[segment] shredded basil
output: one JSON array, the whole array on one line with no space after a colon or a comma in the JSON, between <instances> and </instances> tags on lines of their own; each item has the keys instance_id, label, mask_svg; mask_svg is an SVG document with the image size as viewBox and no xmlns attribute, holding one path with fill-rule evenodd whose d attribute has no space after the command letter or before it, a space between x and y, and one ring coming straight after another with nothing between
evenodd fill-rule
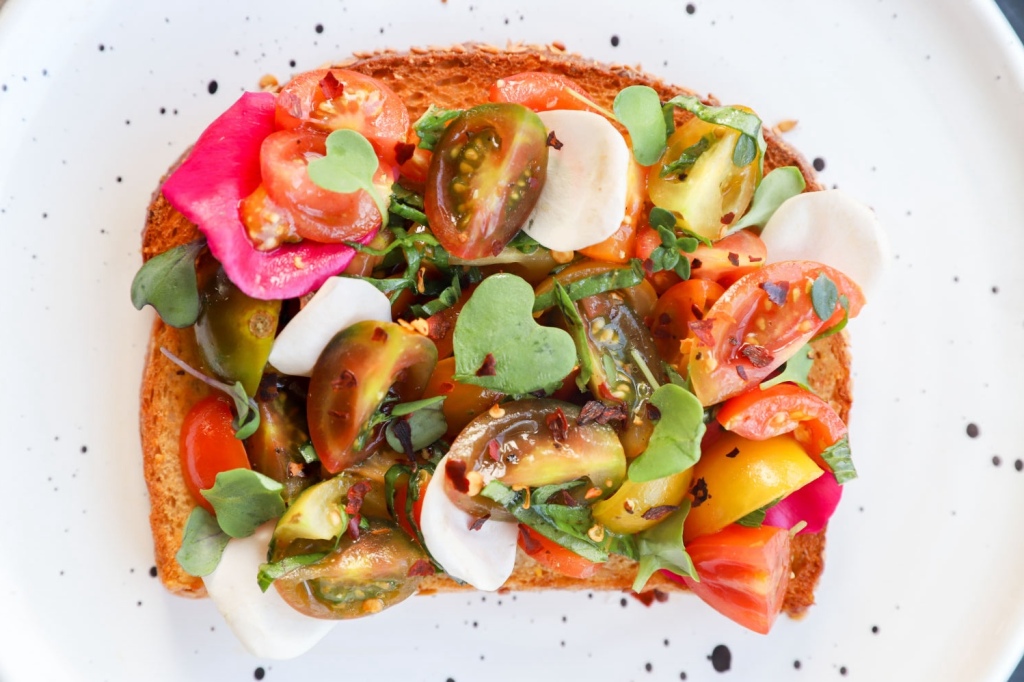
<instances>
[{"instance_id":1,"label":"shredded basil","mask_svg":"<svg viewBox=\"0 0 1024 682\"><path fill-rule=\"evenodd\" d=\"M445 110L430 104L427 110L412 126L420 139L418 147L424 149L433 150L442 135L450 122L462 114L462 110Z\"/></svg>"},{"instance_id":2,"label":"shredded basil","mask_svg":"<svg viewBox=\"0 0 1024 682\"><path fill-rule=\"evenodd\" d=\"M734 523L751 528L760 528L763 524L768 510L779 503L782 498L778 498L740 518Z\"/></svg>"},{"instance_id":3,"label":"shredded basil","mask_svg":"<svg viewBox=\"0 0 1024 682\"><path fill-rule=\"evenodd\" d=\"M660 177L664 178L671 175L676 176L684 176L688 174L702 154L710 148L709 136L704 136L696 143L683 150L678 158L662 167L659 173Z\"/></svg>"},{"instance_id":4,"label":"shredded basil","mask_svg":"<svg viewBox=\"0 0 1024 682\"><path fill-rule=\"evenodd\" d=\"M848 437L845 436L821 453L822 458L828 465L835 477L837 482L841 485L858 477L857 473L852 460Z\"/></svg>"},{"instance_id":5,"label":"shredded basil","mask_svg":"<svg viewBox=\"0 0 1024 682\"><path fill-rule=\"evenodd\" d=\"M582 278L574 282L562 285L570 301L577 301L590 296L631 287L640 284L644 278L643 264L637 259L632 259L628 267L615 268ZM556 305L556 293L554 289L536 297L533 306L533 313L542 312Z\"/></svg>"}]
</instances>

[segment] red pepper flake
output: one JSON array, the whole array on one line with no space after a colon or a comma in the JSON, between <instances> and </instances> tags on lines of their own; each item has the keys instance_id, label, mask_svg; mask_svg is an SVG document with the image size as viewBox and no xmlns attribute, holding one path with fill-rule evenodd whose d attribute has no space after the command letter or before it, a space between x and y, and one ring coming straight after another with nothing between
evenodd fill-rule
<instances>
[{"instance_id":1,"label":"red pepper flake","mask_svg":"<svg viewBox=\"0 0 1024 682\"><path fill-rule=\"evenodd\" d=\"M476 376L480 377L487 376L492 376L496 375L496 362L493 354L489 353L485 356L484 362L476 372Z\"/></svg>"},{"instance_id":2,"label":"red pepper flake","mask_svg":"<svg viewBox=\"0 0 1024 682\"><path fill-rule=\"evenodd\" d=\"M739 265L739 255L734 252L728 252L728 260L733 266L738 267Z\"/></svg>"},{"instance_id":3,"label":"red pepper flake","mask_svg":"<svg viewBox=\"0 0 1024 682\"><path fill-rule=\"evenodd\" d=\"M776 305L783 306L786 301L790 287L790 283L786 281L778 282L765 282L759 285L766 293L770 301Z\"/></svg>"},{"instance_id":4,"label":"red pepper flake","mask_svg":"<svg viewBox=\"0 0 1024 682\"><path fill-rule=\"evenodd\" d=\"M546 416L546 423L551 432L552 438L556 444L564 444L567 440L569 425L566 417L561 408L557 408L555 412Z\"/></svg>"},{"instance_id":5,"label":"red pepper flake","mask_svg":"<svg viewBox=\"0 0 1024 682\"><path fill-rule=\"evenodd\" d=\"M394 148L396 161L399 166L409 161L413 157L416 147L414 144L402 142L397 142Z\"/></svg>"},{"instance_id":6,"label":"red pepper flake","mask_svg":"<svg viewBox=\"0 0 1024 682\"><path fill-rule=\"evenodd\" d=\"M739 348L740 353L748 359L754 367L761 368L767 366L774 360L774 356L772 352L764 346L746 343Z\"/></svg>"},{"instance_id":7,"label":"red pepper flake","mask_svg":"<svg viewBox=\"0 0 1024 682\"><path fill-rule=\"evenodd\" d=\"M371 338L372 341L379 342L383 343L387 341L388 335L386 331L381 327L376 327L373 332Z\"/></svg>"},{"instance_id":8,"label":"red pepper flake","mask_svg":"<svg viewBox=\"0 0 1024 682\"><path fill-rule=\"evenodd\" d=\"M319 81L319 86L324 96L327 100L332 100L342 95L344 91L344 85L335 76L332 71L328 71L327 75Z\"/></svg>"},{"instance_id":9,"label":"red pepper flake","mask_svg":"<svg viewBox=\"0 0 1024 682\"><path fill-rule=\"evenodd\" d=\"M369 481L364 480L358 482L351 486L347 492L347 503L345 509L346 513L350 515L358 515L366 495L370 492L372 485Z\"/></svg>"},{"instance_id":10,"label":"red pepper flake","mask_svg":"<svg viewBox=\"0 0 1024 682\"><path fill-rule=\"evenodd\" d=\"M732 450L725 455L728 458L734 458L740 454L740 451L738 447L734 447Z\"/></svg>"},{"instance_id":11,"label":"red pepper flake","mask_svg":"<svg viewBox=\"0 0 1024 682\"><path fill-rule=\"evenodd\" d=\"M469 524L468 529L472 531L479 531L490 518L490 514L488 513L481 517L476 518Z\"/></svg>"},{"instance_id":12,"label":"red pepper flake","mask_svg":"<svg viewBox=\"0 0 1024 682\"><path fill-rule=\"evenodd\" d=\"M335 390L356 388L357 384L357 379L353 372L345 368L337 378L331 381L331 387Z\"/></svg>"},{"instance_id":13,"label":"red pepper flake","mask_svg":"<svg viewBox=\"0 0 1024 682\"><path fill-rule=\"evenodd\" d=\"M693 498L692 507L694 508L698 507L709 499L711 499L706 481L702 476L696 482L691 489L691 494Z\"/></svg>"},{"instance_id":14,"label":"red pepper flake","mask_svg":"<svg viewBox=\"0 0 1024 682\"><path fill-rule=\"evenodd\" d=\"M541 551L542 547L540 543L524 525L520 524L519 529L520 544L524 551L529 555L533 555Z\"/></svg>"},{"instance_id":15,"label":"red pepper flake","mask_svg":"<svg viewBox=\"0 0 1024 682\"><path fill-rule=\"evenodd\" d=\"M694 270L701 268L703 264L701 260L697 258L693 258L691 262L691 271Z\"/></svg>"},{"instance_id":16,"label":"red pepper flake","mask_svg":"<svg viewBox=\"0 0 1024 682\"><path fill-rule=\"evenodd\" d=\"M488 454L493 461L497 462L501 462L502 458L500 450L500 446L497 440L493 439L488 442L487 446Z\"/></svg>"},{"instance_id":17,"label":"red pepper flake","mask_svg":"<svg viewBox=\"0 0 1024 682\"><path fill-rule=\"evenodd\" d=\"M555 135L555 131L551 130L548 134L546 142L547 145L553 148L557 151L561 149L564 145L557 139Z\"/></svg>"},{"instance_id":18,"label":"red pepper flake","mask_svg":"<svg viewBox=\"0 0 1024 682\"><path fill-rule=\"evenodd\" d=\"M443 394L450 394L454 390L455 386L454 382L445 381L440 384L439 388L439 392Z\"/></svg>"},{"instance_id":19,"label":"red pepper flake","mask_svg":"<svg viewBox=\"0 0 1024 682\"><path fill-rule=\"evenodd\" d=\"M290 114L292 118L301 119L303 115L302 110L302 103L298 96L291 91L285 90L280 93L277 97L277 106Z\"/></svg>"},{"instance_id":20,"label":"red pepper flake","mask_svg":"<svg viewBox=\"0 0 1024 682\"><path fill-rule=\"evenodd\" d=\"M735 369L738 376L745 381L749 379L745 368L741 365L736 365Z\"/></svg>"},{"instance_id":21,"label":"red pepper flake","mask_svg":"<svg viewBox=\"0 0 1024 682\"><path fill-rule=\"evenodd\" d=\"M358 540L360 533L360 529L359 525L361 520L361 516L357 514L349 518L348 531L353 540Z\"/></svg>"},{"instance_id":22,"label":"red pepper flake","mask_svg":"<svg viewBox=\"0 0 1024 682\"><path fill-rule=\"evenodd\" d=\"M712 333L713 325L713 321L708 319L688 323L688 327L694 334L702 345L709 347L715 346Z\"/></svg>"},{"instance_id":23,"label":"red pepper flake","mask_svg":"<svg viewBox=\"0 0 1024 682\"><path fill-rule=\"evenodd\" d=\"M764 259L760 258L762 257L748 256L748 259L750 263L760 262Z\"/></svg>"},{"instance_id":24,"label":"red pepper flake","mask_svg":"<svg viewBox=\"0 0 1024 682\"><path fill-rule=\"evenodd\" d=\"M730 225L734 221L735 217L735 212L729 212L721 217L721 223L725 225Z\"/></svg>"},{"instance_id":25,"label":"red pepper flake","mask_svg":"<svg viewBox=\"0 0 1024 682\"><path fill-rule=\"evenodd\" d=\"M427 576L435 574L435 570L429 559L419 559L411 566L406 577Z\"/></svg>"},{"instance_id":26,"label":"red pepper flake","mask_svg":"<svg viewBox=\"0 0 1024 682\"><path fill-rule=\"evenodd\" d=\"M451 332L453 325L450 315L446 315L444 311L427 318L427 337L436 341L446 337Z\"/></svg>"},{"instance_id":27,"label":"red pepper flake","mask_svg":"<svg viewBox=\"0 0 1024 682\"><path fill-rule=\"evenodd\" d=\"M691 303L691 313L697 321L702 320L704 316L704 312L699 306L694 303Z\"/></svg>"},{"instance_id":28,"label":"red pepper flake","mask_svg":"<svg viewBox=\"0 0 1024 682\"><path fill-rule=\"evenodd\" d=\"M641 593L637 593L630 590L629 594L649 608L653 602L663 603L668 600L668 594L658 589L647 591Z\"/></svg>"},{"instance_id":29,"label":"red pepper flake","mask_svg":"<svg viewBox=\"0 0 1024 682\"><path fill-rule=\"evenodd\" d=\"M652 259L648 258L643 261L642 266L646 276L650 276L654 274L654 263Z\"/></svg>"},{"instance_id":30,"label":"red pepper flake","mask_svg":"<svg viewBox=\"0 0 1024 682\"><path fill-rule=\"evenodd\" d=\"M617 402L613 405L609 406L599 401L591 400L586 403L581 410L577 423L582 426L595 422L604 425L614 421L624 421L628 416L628 412L625 405L621 402Z\"/></svg>"},{"instance_id":31,"label":"red pepper flake","mask_svg":"<svg viewBox=\"0 0 1024 682\"><path fill-rule=\"evenodd\" d=\"M658 589L653 590L654 596L656 601L660 603L664 603L668 601L669 595L665 592Z\"/></svg>"},{"instance_id":32,"label":"red pepper flake","mask_svg":"<svg viewBox=\"0 0 1024 682\"><path fill-rule=\"evenodd\" d=\"M467 466L464 461L453 459L448 459L445 468L445 474L454 487L456 491L467 495L469 489L469 482L466 476L467 470Z\"/></svg>"},{"instance_id":33,"label":"red pepper flake","mask_svg":"<svg viewBox=\"0 0 1024 682\"><path fill-rule=\"evenodd\" d=\"M669 515L678 509L678 505L661 505L650 508L642 514L642 519L653 521L658 521Z\"/></svg>"},{"instance_id":34,"label":"red pepper flake","mask_svg":"<svg viewBox=\"0 0 1024 682\"><path fill-rule=\"evenodd\" d=\"M562 489L553 494L547 501L548 504L557 504L562 506L573 507L579 506L579 503L568 490Z\"/></svg>"}]
</instances>

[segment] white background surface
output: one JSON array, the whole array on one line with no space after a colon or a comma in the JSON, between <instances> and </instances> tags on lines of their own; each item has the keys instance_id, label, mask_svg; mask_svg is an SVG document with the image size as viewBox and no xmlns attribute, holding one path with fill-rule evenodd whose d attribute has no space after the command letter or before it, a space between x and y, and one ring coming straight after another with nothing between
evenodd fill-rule
<instances>
[{"instance_id":1,"label":"white background surface","mask_svg":"<svg viewBox=\"0 0 1024 682\"><path fill-rule=\"evenodd\" d=\"M1018 434L1024 400L1023 160L1024 54L994 5L981 2L727 2L697 1L692 16L681 2L541 2L358 2L150 3L9 0L0 16L0 227L6 263L0 274L0 348L6 361L0 411L8 483L0 510L0 680L250 680L259 666L271 681L312 677L445 680L552 678L686 680L1005 680L1024 647L1024 548L1020 543L1024 477L1013 465L1024 453ZM854 345L856 397L851 438L861 478L850 486L830 529L827 566L815 607L803 622L781 621L767 638L741 631L686 595L649 609L618 594L461 596L417 598L371 619L341 626L309 655L295 662L267 663L244 654L210 603L173 599L148 572L153 562L137 433L138 383L150 316L133 310L128 297L146 206L161 174L215 116L266 72L287 75L364 48L504 40L563 41L574 51L606 61L637 63L666 79L757 109L767 123L800 119L786 139L826 163L821 179L856 194L878 211L897 253L885 290L850 327ZM733 669L722 677L706 658L718 643L731 647ZM966 436L967 423L980 427L977 439Z\"/></svg>"}]
</instances>

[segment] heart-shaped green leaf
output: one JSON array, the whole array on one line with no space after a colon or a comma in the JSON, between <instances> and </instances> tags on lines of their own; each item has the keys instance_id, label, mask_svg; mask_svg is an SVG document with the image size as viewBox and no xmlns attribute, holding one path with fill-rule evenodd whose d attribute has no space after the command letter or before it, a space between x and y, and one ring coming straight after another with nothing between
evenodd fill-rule
<instances>
[{"instance_id":1,"label":"heart-shaped green leaf","mask_svg":"<svg viewBox=\"0 0 1024 682\"><path fill-rule=\"evenodd\" d=\"M131 288L131 300L137 310L151 304L166 324L176 328L185 328L195 323L200 313L200 308L195 261L199 253L205 247L206 241L202 239L190 243L180 245L150 259L143 265L134 277Z\"/></svg>"},{"instance_id":2,"label":"heart-shaped green leaf","mask_svg":"<svg viewBox=\"0 0 1024 682\"><path fill-rule=\"evenodd\" d=\"M575 343L564 330L539 326L533 319L534 293L532 287L520 277L508 274L496 274L481 282L463 309L456 324L453 340L456 365L455 380L510 394L524 394L557 386L573 369L577 361Z\"/></svg>"},{"instance_id":3,"label":"heart-shaped green leaf","mask_svg":"<svg viewBox=\"0 0 1024 682\"><path fill-rule=\"evenodd\" d=\"M729 227L727 234L731 234L742 229L750 227L755 228L759 233L774 213L786 200L801 193L807 184L799 169L793 166L786 166L775 169L767 174L761 181L756 189L748 212L738 221Z\"/></svg>"},{"instance_id":4,"label":"heart-shaped green leaf","mask_svg":"<svg viewBox=\"0 0 1024 682\"><path fill-rule=\"evenodd\" d=\"M309 161L307 172L311 180L317 185L330 191L341 193L351 193L363 189L372 197L382 215L382 224L386 227L388 219L388 206L372 181L379 164L375 151L369 141L357 131L346 129L333 131L326 139L326 156Z\"/></svg>"},{"instance_id":5,"label":"heart-shaped green leaf","mask_svg":"<svg viewBox=\"0 0 1024 682\"><path fill-rule=\"evenodd\" d=\"M646 450L632 462L628 471L629 480L636 482L646 482L678 473L694 465L700 457L700 444L706 429L703 419L703 407L700 402L692 393L674 384L666 384L656 389L649 401L661 414L655 425Z\"/></svg>"}]
</instances>

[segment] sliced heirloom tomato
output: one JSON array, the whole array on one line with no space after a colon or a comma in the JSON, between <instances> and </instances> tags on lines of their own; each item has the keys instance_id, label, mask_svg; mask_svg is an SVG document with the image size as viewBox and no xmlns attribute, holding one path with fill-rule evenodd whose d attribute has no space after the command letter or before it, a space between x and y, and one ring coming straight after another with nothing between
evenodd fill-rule
<instances>
[{"instance_id":1,"label":"sliced heirloom tomato","mask_svg":"<svg viewBox=\"0 0 1024 682\"><path fill-rule=\"evenodd\" d=\"M692 346L689 367L689 377L696 395L706 407L737 395L758 384L820 332L839 324L846 314L855 318L864 303L864 297L858 285L841 273L825 265L809 261L785 261L771 264L745 276L728 289L711 308L703 321L691 323L697 341ZM837 304L826 320L821 319L813 308L811 291L814 281L822 274L832 281L840 295L848 300L848 312Z\"/></svg>"},{"instance_id":2,"label":"sliced heirloom tomato","mask_svg":"<svg viewBox=\"0 0 1024 682\"><path fill-rule=\"evenodd\" d=\"M520 548L540 565L559 574L578 579L586 579L592 577L602 565L589 560L577 554L524 525L520 523L518 544Z\"/></svg>"},{"instance_id":3,"label":"sliced heirloom tomato","mask_svg":"<svg viewBox=\"0 0 1024 682\"><path fill-rule=\"evenodd\" d=\"M218 473L238 468L251 469L243 443L235 437L232 423L234 416L231 400L219 395L212 395L201 400L192 407L185 417L180 434L179 453L186 484L194 500L208 511L214 513L213 507L201 494L200 490L207 490L213 487Z\"/></svg>"},{"instance_id":4,"label":"sliced heirloom tomato","mask_svg":"<svg viewBox=\"0 0 1024 682\"><path fill-rule=\"evenodd\" d=\"M441 407L448 427L446 437L449 441L454 440L469 422L499 402L504 396L500 393L472 384L459 382L454 379L455 367L455 357L447 357L438 362L424 390L424 397L444 396L445 400Z\"/></svg>"},{"instance_id":5,"label":"sliced heirloom tomato","mask_svg":"<svg viewBox=\"0 0 1024 682\"><path fill-rule=\"evenodd\" d=\"M500 79L493 84L489 91L490 102L514 103L520 104L536 112L555 110L582 110L603 113L592 101L588 93L580 86L570 79L556 74L541 72L525 72Z\"/></svg>"},{"instance_id":6,"label":"sliced heirloom tomato","mask_svg":"<svg viewBox=\"0 0 1024 682\"><path fill-rule=\"evenodd\" d=\"M546 176L547 158L546 129L539 117L524 106L513 104L486 104L469 109L449 124L435 149L428 173L424 196L424 209L433 233L448 251L459 258L474 259L498 255L517 233L536 204Z\"/></svg>"},{"instance_id":7,"label":"sliced heirloom tomato","mask_svg":"<svg viewBox=\"0 0 1024 682\"><path fill-rule=\"evenodd\" d=\"M651 317L650 327L653 338L663 359L681 374L685 374L689 354L688 343L685 348L679 344L694 335L688 324L703 319L712 306L725 291L722 287L710 280L693 279L681 282L668 289L658 300Z\"/></svg>"},{"instance_id":8,"label":"sliced heirloom tomato","mask_svg":"<svg viewBox=\"0 0 1024 682\"><path fill-rule=\"evenodd\" d=\"M308 177L309 160L325 156L326 135L317 131L289 130L272 133L262 143L260 158L262 186L242 202L241 213L250 237L259 248L266 250L274 248L282 242L301 238L323 243L336 243L364 239L382 224L381 212L368 192L362 189L348 193L333 192L317 185ZM387 164L380 164L374 176L374 183L383 196L388 196L394 179Z\"/></svg>"},{"instance_id":9,"label":"sliced heirloom tomato","mask_svg":"<svg viewBox=\"0 0 1024 682\"><path fill-rule=\"evenodd\" d=\"M354 324L336 335L323 351L312 372L307 405L310 436L323 466L328 472L335 473L363 461L372 454L382 439L382 424L371 424L370 420L391 393L399 403L419 399L436 362L436 349L430 340L393 323L367 321Z\"/></svg>"},{"instance_id":10,"label":"sliced heirloom tomato","mask_svg":"<svg viewBox=\"0 0 1024 682\"><path fill-rule=\"evenodd\" d=\"M701 243L694 252L688 255L691 265L691 278L712 280L727 288L743 276L764 266L767 255L767 249L760 237L749 230L742 230L717 241L711 247Z\"/></svg>"},{"instance_id":11,"label":"sliced heirloom tomato","mask_svg":"<svg viewBox=\"0 0 1024 682\"><path fill-rule=\"evenodd\" d=\"M663 571L669 578L683 583L699 597L717 611L737 623L760 634L767 634L782 608L791 573L790 535L787 530L768 527L754 528L732 525L717 533L699 538L686 544L686 550L693 562L700 581L695 581L690 578Z\"/></svg>"},{"instance_id":12,"label":"sliced heirloom tomato","mask_svg":"<svg viewBox=\"0 0 1024 682\"><path fill-rule=\"evenodd\" d=\"M358 131L370 141L378 155L389 166L398 165L396 157L405 144L410 124L408 112L402 99L385 84L369 76L343 69L321 69L300 74L285 85L277 96L275 119L278 128L286 130L304 127L330 132L340 129L350 129Z\"/></svg>"}]
</instances>

